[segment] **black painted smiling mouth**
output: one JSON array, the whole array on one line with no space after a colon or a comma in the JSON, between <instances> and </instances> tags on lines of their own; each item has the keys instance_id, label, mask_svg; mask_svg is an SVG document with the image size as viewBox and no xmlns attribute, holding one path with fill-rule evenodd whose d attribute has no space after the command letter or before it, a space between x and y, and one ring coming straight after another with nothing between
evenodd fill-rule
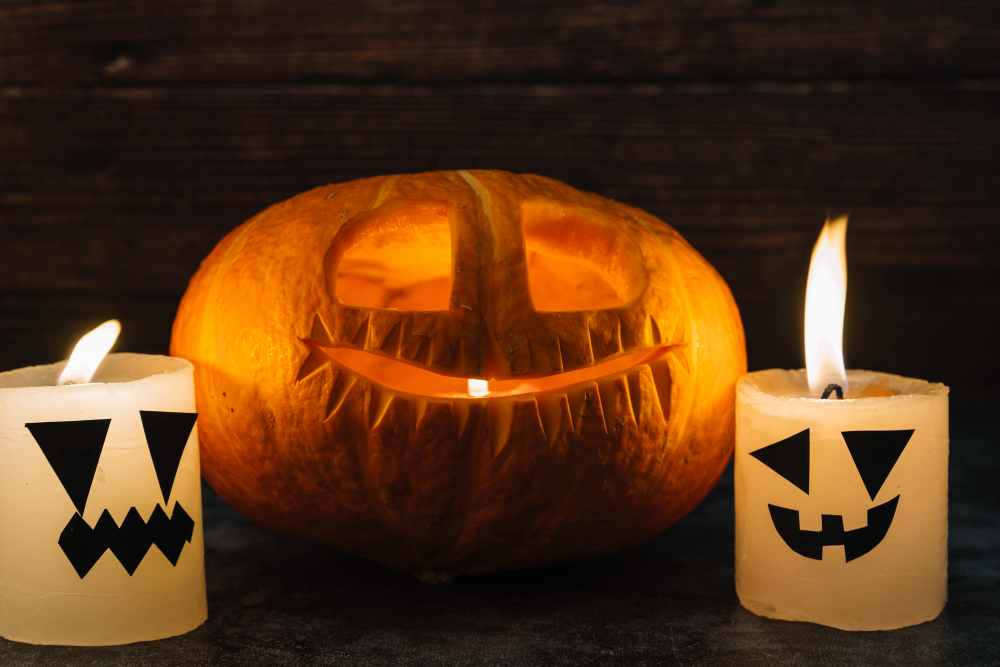
<instances>
[{"instance_id":1,"label":"black painted smiling mouth","mask_svg":"<svg viewBox=\"0 0 1000 667\"><path fill-rule=\"evenodd\" d=\"M824 546L844 546L846 561L849 562L870 552L884 539L893 521L899 499L898 495L887 502L871 508L867 511L868 523L865 527L845 531L842 515L822 515L822 529L818 531L807 531L800 528L798 511L769 504L768 506L773 523L778 533L783 540L794 552L811 559L822 560Z\"/></svg>"}]
</instances>

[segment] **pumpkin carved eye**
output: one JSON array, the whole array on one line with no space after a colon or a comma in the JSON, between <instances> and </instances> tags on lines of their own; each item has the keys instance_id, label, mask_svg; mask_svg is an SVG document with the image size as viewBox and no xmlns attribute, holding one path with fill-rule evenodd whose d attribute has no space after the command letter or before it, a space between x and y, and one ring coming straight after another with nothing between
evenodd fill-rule
<instances>
[{"instance_id":1,"label":"pumpkin carved eye","mask_svg":"<svg viewBox=\"0 0 1000 667\"><path fill-rule=\"evenodd\" d=\"M551 201L527 201L522 206L522 220L531 300L536 311L547 312L604 309L620 306L640 295L648 280L640 250L616 223L582 209L566 207Z\"/></svg>"},{"instance_id":2,"label":"pumpkin carved eye","mask_svg":"<svg viewBox=\"0 0 1000 667\"><path fill-rule=\"evenodd\" d=\"M332 292L341 303L351 306L408 311L448 310L452 284L452 257L451 226L446 205L437 202L402 200L394 200L354 219L343 230L337 253L328 259L328 276L336 276Z\"/></svg>"}]
</instances>

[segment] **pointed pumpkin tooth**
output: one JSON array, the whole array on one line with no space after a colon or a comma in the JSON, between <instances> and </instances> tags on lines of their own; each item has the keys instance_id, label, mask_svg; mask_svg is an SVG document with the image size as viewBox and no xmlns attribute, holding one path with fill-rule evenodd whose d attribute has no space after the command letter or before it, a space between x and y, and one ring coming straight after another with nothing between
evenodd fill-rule
<instances>
[{"instance_id":1,"label":"pointed pumpkin tooth","mask_svg":"<svg viewBox=\"0 0 1000 667\"><path fill-rule=\"evenodd\" d=\"M627 373L627 379L629 395L633 417L637 424L641 424L642 415L641 404L641 397L642 369L633 369Z\"/></svg>"},{"instance_id":2,"label":"pointed pumpkin tooth","mask_svg":"<svg viewBox=\"0 0 1000 667\"><path fill-rule=\"evenodd\" d=\"M567 389L567 396L572 416L575 433L580 437L585 431L596 429L607 433L607 425L605 421L599 389L595 381L590 382Z\"/></svg>"},{"instance_id":3,"label":"pointed pumpkin tooth","mask_svg":"<svg viewBox=\"0 0 1000 667\"><path fill-rule=\"evenodd\" d=\"M465 345L463 338L459 337L454 348L452 348L447 345L443 346L448 349L451 355L452 355L447 364L447 368L455 375L466 375ZM433 356L430 358L433 360Z\"/></svg>"},{"instance_id":4,"label":"pointed pumpkin tooth","mask_svg":"<svg viewBox=\"0 0 1000 667\"><path fill-rule=\"evenodd\" d=\"M507 448L514 446L527 446L533 441L537 443L546 442L545 432L540 417L538 404L533 397L516 399L491 401L489 407L489 429L492 452L494 459Z\"/></svg>"},{"instance_id":5,"label":"pointed pumpkin tooth","mask_svg":"<svg viewBox=\"0 0 1000 667\"><path fill-rule=\"evenodd\" d=\"M309 337L312 341L321 344L332 344L331 336L320 315L315 314Z\"/></svg>"},{"instance_id":6,"label":"pointed pumpkin tooth","mask_svg":"<svg viewBox=\"0 0 1000 667\"><path fill-rule=\"evenodd\" d=\"M441 368L449 368L456 364L463 364L458 368L465 369L464 348L461 333L453 337L445 332L437 331L435 335L429 354L429 364Z\"/></svg>"},{"instance_id":7,"label":"pointed pumpkin tooth","mask_svg":"<svg viewBox=\"0 0 1000 667\"><path fill-rule=\"evenodd\" d=\"M395 394L390 391L382 391L376 411L376 417L371 427L372 434L377 436L379 440L386 441L386 428L394 433L396 437L407 437L405 433L399 434L403 430L409 431L411 406L409 401L406 397Z\"/></svg>"},{"instance_id":8,"label":"pointed pumpkin tooth","mask_svg":"<svg viewBox=\"0 0 1000 667\"><path fill-rule=\"evenodd\" d=\"M414 424L419 424L423 419L428 407L428 399L418 397L418 398L413 399L414 407Z\"/></svg>"},{"instance_id":9,"label":"pointed pumpkin tooth","mask_svg":"<svg viewBox=\"0 0 1000 667\"><path fill-rule=\"evenodd\" d=\"M621 314L619 336L622 350L631 350L635 348L650 346L651 338L648 331L649 327L648 323L649 318L645 311L641 310L624 310Z\"/></svg>"},{"instance_id":10,"label":"pointed pumpkin tooth","mask_svg":"<svg viewBox=\"0 0 1000 667\"><path fill-rule=\"evenodd\" d=\"M426 430L430 432L439 431L443 433L453 431L453 413L450 405L455 401L439 400L430 401L426 400L418 400L415 412L414 431Z\"/></svg>"},{"instance_id":11,"label":"pointed pumpkin tooth","mask_svg":"<svg viewBox=\"0 0 1000 667\"><path fill-rule=\"evenodd\" d=\"M613 432L635 420L629 398L629 390L626 379L622 374L612 378L602 378L597 381L605 423L609 433Z\"/></svg>"},{"instance_id":12,"label":"pointed pumpkin tooth","mask_svg":"<svg viewBox=\"0 0 1000 667\"><path fill-rule=\"evenodd\" d=\"M369 334L370 316L364 319L358 327L351 339L351 346L359 349L363 349L367 346L367 342Z\"/></svg>"},{"instance_id":13,"label":"pointed pumpkin tooth","mask_svg":"<svg viewBox=\"0 0 1000 667\"><path fill-rule=\"evenodd\" d=\"M489 406L488 415L488 430L491 449L493 458L497 457L507 444L513 418L514 402L509 400L493 400Z\"/></svg>"},{"instance_id":14,"label":"pointed pumpkin tooth","mask_svg":"<svg viewBox=\"0 0 1000 667\"><path fill-rule=\"evenodd\" d=\"M380 346L380 348L387 356L395 358L399 355L401 334L401 323L397 323L390 331Z\"/></svg>"},{"instance_id":15,"label":"pointed pumpkin tooth","mask_svg":"<svg viewBox=\"0 0 1000 667\"><path fill-rule=\"evenodd\" d=\"M661 401L651 364L645 364L630 372L628 377L631 403L636 422L644 427L659 428L668 424L663 415L664 407L669 414L669 389L663 393L667 396L666 407Z\"/></svg>"},{"instance_id":16,"label":"pointed pumpkin tooth","mask_svg":"<svg viewBox=\"0 0 1000 667\"><path fill-rule=\"evenodd\" d=\"M650 317L648 321L650 330L649 333L652 339L654 345L662 345L662 337L660 328L654 317Z\"/></svg>"},{"instance_id":17,"label":"pointed pumpkin tooth","mask_svg":"<svg viewBox=\"0 0 1000 667\"><path fill-rule=\"evenodd\" d=\"M428 367L432 362L433 357L434 339L428 336L425 336L416 354L413 359L417 363L423 367Z\"/></svg>"},{"instance_id":18,"label":"pointed pumpkin tooth","mask_svg":"<svg viewBox=\"0 0 1000 667\"><path fill-rule=\"evenodd\" d=\"M590 335L590 348L595 364L600 362L614 354L620 353L622 348L621 329L621 320L613 313L601 313L594 316L587 325Z\"/></svg>"},{"instance_id":19,"label":"pointed pumpkin tooth","mask_svg":"<svg viewBox=\"0 0 1000 667\"><path fill-rule=\"evenodd\" d=\"M457 434L460 438L464 432L469 417L472 400L456 399L451 402L451 408L454 422L456 427Z\"/></svg>"},{"instance_id":20,"label":"pointed pumpkin tooth","mask_svg":"<svg viewBox=\"0 0 1000 667\"><path fill-rule=\"evenodd\" d=\"M594 356L592 348L590 329L585 325L581 327L572 327L562 330L559 336L559 347L561 358L561 364L564 371L568 371L590 366L594 364Z\"/></svg>"},{"instance_id":21,"label":"pointed pumpkin tooth","mask_svg":"<svg viewBox=\"0 0 1000 667\"><path fill-rule=\"evenodd\" d=\"M356 374L340 367L337 371L330 394L326 409L326 418L331 417L343 404L348 393L354 384L357 378Z\"/></svg>"},{"instance_id":22,"label":"pointed pumpkin tooth","mask_svg":"<svg viewBox=\"0 0 1000 667\"><path fill-rule=\"evenodd\" d=\"M330 357L322 350L310 345L308 355L300 368L295 381L298 382L306 378L325 366L329 365L331 361Z\"/></svg>"},{"instance_id":23,"label":"pointed pumpkin tooth","mask_svg":"<svg viewBox=\"0 0 1000 667\"><path fill-rule=\"evenodd\" d=\"M603 340L601 335L590 328L590 331L591 352L595 363L597 363L608 355L607 345L605 340Z\"/></svg>"},{"instance_id":24,"label":"pointed pumpkin tooth","mask_svg":"<svg viewBox=\"0 0 1000 667\"><path fill-rule=\"evenodd\" d=\"M678 345L668 351L667 355L675 359L678 365L683 368L686 373L690 374L689 346L687 345Z\"/></svg>"},{"instance_id":25,"label":"pointed pumpkin tooth","mask_svg":"<svg viewBox=\"0 0 1000 667\"><path fill-rule=\"evenodd\" d=\"M526 417L533 422L537 423L538 429L543 440L547 443L551 443L541 412L541 408L536 396L531 396L529 399L523 402L526 408L525 413Z\"/></svg>"},{"instance_id":26,"label":"pointed pumpkin tooth","mask_svg":"<svg viewBox=\"0 0 1000 667\"><path fill-rule=\"evenodd\" d=\"M537 313L532 313L529 320L529 343L531 350L531 357L533 364L533 373L540 375L549 375L563 372L559 338Z\"/></svg>"},{"instance_id":27,"label":"pointed pumpkin tooth","mask_svg":"<svg viewBox=\"0 0 1000 667\"><path fill-rule=\"evenodd\" d=\"M368 427L372 428L379 422L384 415L385 408L391 397L391 392L376 383L373 383L370 390L368 409Z\"/></svg>"},{"instance_id":28,"label":"pointed pumpkin tooth","mask_svg":"<svg viewBox=\"0 0 1000 667\"><path fill-rule=\"evenodd\" d=\"M369 319L369 325L368 338L365 344L365 351L375 351L394 359L398 354L401 331L401 318L397 312L387 311L389 312L375 312Z\"/></svg>"},{"instance_id":29,"label":"pointed pumpkin tooth","mask_svg":"<svg viewBox=\"0 0 1000 667\"><path fill-rule=\"evenodd\" d=\"M553 444L564 431L573 431L573 418L566 393L537 393L536 397L541 423L549 445Z\"/></svg>"},{"instance_id":30,"label":"pointed pumpkin tooth","mask_svg":"<svg viewBox=\"0 0 1000 667\"><path fill-rule=\"evenodd\" d=\"M686 317L678 317L676 322L674 322L672 337L670 341L673 344L686 344L690 342L690 335L689 324Z\"/></svg>"},{"instance_id":31,"label":"pointed pumpkin tooth","mask_svg":"<svg viewBox=\"0 0 1000 667\"><path fill-rule=\"evenodd\" d=\"M507 377L530 373L534 370L530 340L526 331L527 327L524 323L519 321L516 325L508 328L496 339L501 343L502 353L497 359L506 367Z\"/></svg>"},{"instance_id":32,"label":"pointed pumpkin tooth","mask_svg":"<svg viewBox=\"0 0 1000 667\"><path fill-rule=\"evenodd\" d=\"M538 438L544 442L548 441L544 425L541 416L540 407L535 396L530 396L522 400L518 400L515 404L514 416L518 423L523 424L524 428L519 430L521 437L526 435L530 438Z\"/></svg>"},{"instance_id":33,"label":"pointed pumpkin tooth","mask_svg":"<svg viewBox=\"0 0 1000 667\"><path fill-rule=\"evenodd\" d=\"M555 349L557 358L554 361L552 373L558 372L561 373L565 371L565 368L563 362L563 356L561 346L561 341L556 335L555 340Z\"/></svg>"},{"instance_id":34,"label":"pointed pumpkin tooth","mask_svg":"<svg viewBox=\"0 0 1000 667\"><path fill-rule=\"evenodd\" d=\"M654 360L648 364L653 381L656 395L664 421L669 422L671 414L671 398L672 380L669 363L666 354Z\"/></svg>"},{"instance_id":35,"label":"pointed pumpkin tooth","mask_svg":"<svg viewBox=\"0 0 1000 667\"><path fill-rule=\"evenodd\" d=\"M425 367L430 363L431 343L432 339L428 335L414 333L406 334L405 331L400 342L399 353L399 357L410 360L419 365Z\"/></svg>"}]
</instances>

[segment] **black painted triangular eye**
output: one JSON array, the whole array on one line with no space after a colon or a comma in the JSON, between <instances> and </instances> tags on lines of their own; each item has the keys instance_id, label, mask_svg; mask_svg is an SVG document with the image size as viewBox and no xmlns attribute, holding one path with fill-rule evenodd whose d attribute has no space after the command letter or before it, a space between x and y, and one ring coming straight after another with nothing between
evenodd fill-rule
<instances>
[{"instance_id":1,"label":"black painted triangular eye","mask_svg":"<svg viewBox=\"0 0 1000 667\"><path fill-rule=\"evenodd\" d=\"M753 456L807 494L809 493L810 444L809 429L803 431L771 445L761 448L749 454Z\"/></svg>"},{"instance_id":2,"label":"black painted triangular eye","mask_svg":"<svg viewBox=\"0 0 1000 667\"><path fill-rule=\"evenodd\" d=\"M153 411L140 411L140 416L156 474L165 503L168 502L180 461L197 417L196 413L161 412Z\"/></svg>"},{"instance_id":3,"label":"black painted triangular eye","mask_svg":"<svg viewBox=\"0 0 1000 667\"><path fill-rule=\"evenodd\" d=\"M874 500L909 441L915 430L858 431L842 432L842 434L871 499Z\"/></svg>"},{"instance_id":4,"label":"black painted triangular eye","mask_svg":"<svg viewBox=\"0 0 1000 667\"><path fill-rule=\"evenodd\" d=\"M111 419L29 423L25 425L39 446L79 513L83 514L110 424Z\"/></svg>"}]
</instances>

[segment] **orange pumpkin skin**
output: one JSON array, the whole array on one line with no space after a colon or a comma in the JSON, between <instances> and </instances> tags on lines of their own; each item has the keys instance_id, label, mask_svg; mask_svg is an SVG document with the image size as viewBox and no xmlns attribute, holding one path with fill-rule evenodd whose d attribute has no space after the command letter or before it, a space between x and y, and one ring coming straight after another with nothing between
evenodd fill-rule
<instances>
[{"instance_id":1,"label":"orange pumpkin skin","mask_svg":"<svg viewBox=\"0 0 1000 667\"><path fill-rule=\"evenodd\" d=\"M674 229L647 213L539 176L493 171L460 171L371 178L314 189L265 210L229 234L206 259L188 287L174 324L171 353L194 362L203 474L223 499L252 520L281 533L339 548L401 570L482 573L602 556L650 538L693 509L716 483L733 451L735 380L746 371L744 336L736 305L723 279ZM450 228L452 276L446 307L431 312L346 305L340 297L350 278L339 264L353 246L374 234L405 234L426 219ZM623 303L609 307L554 311L560 290L543 296L550 307L535 309L549 279L529 285L530 262L548 252L586 255L584 264L598 267ZM344 361L353 349L433 372L423 378L487 378L545 384L538 390L479 398L442 396L392 384L375 379ZM588 292L582 287L574 292L586 307ZM565 388L560 377L580 380Z\"/></svg>"}]
</instances>

